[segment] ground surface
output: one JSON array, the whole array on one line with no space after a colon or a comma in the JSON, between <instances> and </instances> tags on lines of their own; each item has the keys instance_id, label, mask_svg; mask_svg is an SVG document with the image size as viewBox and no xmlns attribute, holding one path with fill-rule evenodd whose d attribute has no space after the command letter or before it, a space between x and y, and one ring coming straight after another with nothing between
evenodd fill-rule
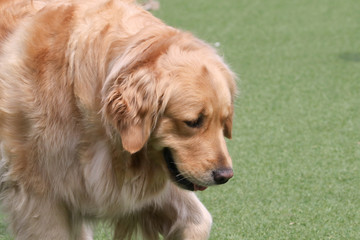
<instances>
[{"instance_id":1,"label":"ground surface","mask_svg":"<svg viewBox=\"0 0 360 240\"><path fill-rule=\"evenodd\" d=\"M301 0L274 0L270 1L252 0L163 0L159 10L154 13L169 24L192 32L212 44L220 45L218 49L239 76L239 96L236 103L236 114L233 140L228 142L235 169L235 177L224 186L211 188L198 195L214 217L211 240L266 239L360 239L360 0ZM110 239L110 233L102 226L95 239ZM0 240L10 239L5 233L5 224L0 222Z\"/></svg>"}]
</instances>

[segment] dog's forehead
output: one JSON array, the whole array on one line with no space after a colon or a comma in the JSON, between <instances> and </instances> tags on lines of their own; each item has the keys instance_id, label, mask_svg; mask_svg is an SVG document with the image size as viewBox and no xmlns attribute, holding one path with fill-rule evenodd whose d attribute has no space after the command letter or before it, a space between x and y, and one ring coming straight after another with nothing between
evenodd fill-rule
<instances>
[{"instance_id":1,"label":"dog's forehead","mask_svg":"<svg viewBox=\"0 0 360 240\"><path fill-rule=\"evenodd\" d=\"M211 49L202 44L194 47L191 41L190 45L194 48L189 48L185 49L181 44L177 42L165 54L160 57L157 65L162 77L168 80L164 81L169 83L170 100L170 104L169 108L177 109L171 112L177 115L176 111L181 115L192 115L194 119L200 113L206 111L210 114L214 112L223 118L228 117L231 113L233 99L236 87L234 80L234 76L220 57ZM179 113L179 109L182 109L182 113Z\"/></svg>"},{"instance_id":2,"label":"dog's forehead","mask_svg":"<svg viewBox=\"0 0 360 240\"><path fill-rule=\"evenodd\" d=\"M212 66L201 64L201 66L196 66L192 65L188 70L177 74L175 79L176 85L172 92L172 105L176 111L172 114L192 119L196 118L200 112L209 115L213 115L215 111L220 117L226 117L231 114L232 92L229 86L226 76ZM179 109L183 109L180 113Z\"/></svg>"}]
</instances>

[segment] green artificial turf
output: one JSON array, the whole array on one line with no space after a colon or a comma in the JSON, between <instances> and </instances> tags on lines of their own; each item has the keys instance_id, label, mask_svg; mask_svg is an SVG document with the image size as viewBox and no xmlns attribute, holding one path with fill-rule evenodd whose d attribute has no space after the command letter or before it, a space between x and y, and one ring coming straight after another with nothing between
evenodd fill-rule
<instances>
[{"instance_id":1,"label":"green artificial turf","mask_svg":"<svg viewBox=\"0 0 360 240\"><path fill-rule=\"evenodd\" d=\"M234 122L233 140L227 142L233 159L235 172L234 178L227 185L210 188L198 195L213 216L212 240L269 239L360 239L360 0L225 0L162 0L160 10L154 13L170 25L190 31L211 44L219 43L219 51L238 75L239 95L236 102L236 116ZM96 240L109 239L111 235L106 228L100 228ZM5 233L5 225L0 223L0 240L9 239Z\"/></svg>"}]
</instances>

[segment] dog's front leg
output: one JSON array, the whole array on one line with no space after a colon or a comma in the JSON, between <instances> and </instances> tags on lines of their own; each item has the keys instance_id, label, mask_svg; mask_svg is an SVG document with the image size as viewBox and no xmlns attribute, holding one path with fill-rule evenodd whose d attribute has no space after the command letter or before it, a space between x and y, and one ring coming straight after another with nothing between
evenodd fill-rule
<instances>
[{"instance_id":1,"label":"dog's front leg","mask_svg":"<svg viewBox=\"0 0 360 240\"><path fill-rule=\"evenodd\" d=\"M117 220L115 231L114 239L132 239L131 237L137 233L141 233L142 239L151 240L159 240L159 234L162 235L165 240L205 240L209 238L210 231L212 223L212 217L204 206L193 192L181 189L172 183L169 183L166 189L160 197L151 204L140 211Z\"/></svg>"},{"instance_id":2,"label":"dog's front leg","mask_svg":"<svg viewBox=\"0 0 360 240\"><path fill-rule=\"evenodd\" d=\"M66 208L61 204L53 200L48 197L44 197L37 194L28 193L17 185L13 187L11 186L2 193L3 201L3 208L8 215L8 219L15 238L17 240L60 240L79 239L74 237L81 225L70 221L70 214Z\"/></svg>"},{"instance_id":3,"label":"dog's front leg","mask_svg":"<svg viewBox=\"0 0 360 240\"><path fill-rule=\"evenodd\" d=\"M174 217L176 216L171 227L170 227L168 232L163 233L166 240L204 240L209 238L212 222L212 218L210 214L194 193L186 190L181 189L176 186L171 184L169 192L169 197L166 198L166 202L163 208L164 213L170 214Z\"/></svg>"},{"instance_id":4,"label":"dog's front leg","mask_svg":"<svg viewBox=\"0 0 360 240\"><path fill-rule=\"evenodd\" d=\"M166 240L205 240L209 238L212 222L212 218L210 214L194 193L186 190L181 189L170 182L162 197L160 202L156 203L155 207L147 211L148 220L153 224L150 224L156 227ZM142 229L146 231L146 227Z\"/></svg>"}]
</instances>

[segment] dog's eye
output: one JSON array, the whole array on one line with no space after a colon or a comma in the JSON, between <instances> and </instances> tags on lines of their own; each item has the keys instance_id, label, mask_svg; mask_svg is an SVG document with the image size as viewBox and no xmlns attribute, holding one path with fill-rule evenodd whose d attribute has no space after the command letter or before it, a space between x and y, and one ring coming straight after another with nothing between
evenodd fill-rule
<instances>
[{"instance_id":1,"label":"dog's eye","mask_svg":"<svg viewBox=\"0 0 360 240\"><path fill-rule=\"evenodd\" d=\"M202 126L204 118L203 115L200 115L199 118L193 121L184 121L187 126L193 128L200 128Z\"/></svg>"}]
</instances>

